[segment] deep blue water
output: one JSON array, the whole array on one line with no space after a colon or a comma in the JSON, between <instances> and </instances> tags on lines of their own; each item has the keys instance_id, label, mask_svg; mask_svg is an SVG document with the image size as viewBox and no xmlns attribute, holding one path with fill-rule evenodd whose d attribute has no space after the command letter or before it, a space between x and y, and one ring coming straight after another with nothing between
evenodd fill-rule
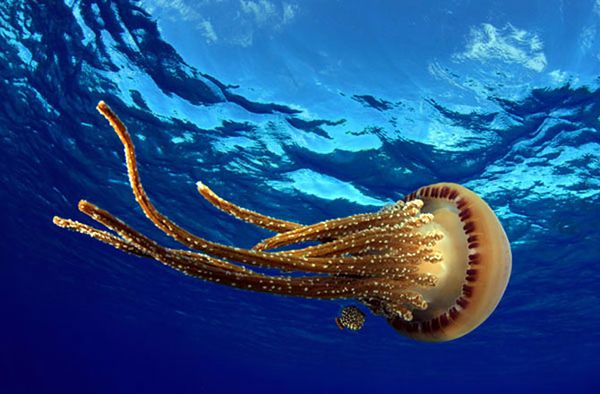
<instances>
[{"instance_id":1,"label":"deep blue water","mask_svg":"<svg viewBox=\"0 0 600 394\"><path fill-rule=\"evenodd\" d=\"M255 392L515 392L600 392L600 269L600 3L592 1L293 1L266 0L24 1L0 3L0 194L3 211L0 274L0 391L4 393ZM143 179L155 204L175 221L210 239L247 248L269 234L216 211L196 194L195 181L202 180L222 196L260 212L304 223L375 210L421 186L443 180L464 184L484 197L500 217L513 247L513 272L506 294L490 319L466 337L444 344L417 343L397 334L380 318L370 315L363 330L356 333L341 332L332 321L346 302L308 300L250 293L195 280L148 260L125 255L87 238L58 229L50 221L55 214L87 221L75 208L81 197L92 201L168 245L174 244L144 219L129 190L120 142L93 107L102 99L109 103L129 126L135 140Z\"/></svg>"}]
</instances>

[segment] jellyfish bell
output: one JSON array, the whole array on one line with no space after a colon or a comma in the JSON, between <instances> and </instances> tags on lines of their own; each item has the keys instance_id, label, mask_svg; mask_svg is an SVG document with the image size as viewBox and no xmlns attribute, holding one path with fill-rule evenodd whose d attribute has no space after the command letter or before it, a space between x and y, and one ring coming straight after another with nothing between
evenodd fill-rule
<instances>
[{"instance_id":1,"label":"jellyfish bell","mask_svg":"<svg viewBox=\"0 0 600 394\"><path fill-rule=\"evenodd\" d=\"M398 331L414 339L426 341L448 341L466 334L482 323L493 311L505 290L511 270L510 248L504 230L488 205L474 193L457 184L445 183L423 187L410 194L402 201L384 208L379 212L354 215L307 225L270 217L241 207L218 196L207 186L200 182L196 184L199 194L217 208L241 220L277 233L255 245L252 249L244 249L213 242L194 234L171 220L155 207L144 189L138 169L133 141L125 125L103 101L96 107L107 119L123 145L129 181L134 197L142 211L153 224L167 235L183 245L183 249L168 248L132 228L110 213L86 201L80 201L78 209L103 226L106 230L73 220L54 216L53 221L57 226L84 234L124 252L160 262L166 266L202 280L247 290L287 296L324 299L352 299L365 304L374 314L382 316ZM349 327L362 327L364 314L349 307L337 323ZM259 269L274 269L278 274L268 274ZM316 245L304 246L306 241L317 241ZM278 251L285 245L293 248Z\"/></svg>"},{"instance_id":2,"label":"jellyfish bell","mask_svg":"<svg viewBox=\"0 0 600 394\"><path fill-rule=\"evenodd\" d=\"M503 227L492 210L483 199L470 190L460 185L451 183L440 183L423 187L405 197L405 201L419 199L423 201L422 212L433 214L434 218L431 222L419 228L419 232L440 231L444 237L434 246L443 257L442 261L436 263L424 262L419 265L419 271L432 274L438 279L435 287L415 289L422 294L428 305L427 309L413 311L413 318L410 322L396 317L388 320L392 326L402 334L418 340L440 342L458 338L472 331L486 320L497 306L508 284L512 263L510 246Z\"/></svg>"}]
</instances>

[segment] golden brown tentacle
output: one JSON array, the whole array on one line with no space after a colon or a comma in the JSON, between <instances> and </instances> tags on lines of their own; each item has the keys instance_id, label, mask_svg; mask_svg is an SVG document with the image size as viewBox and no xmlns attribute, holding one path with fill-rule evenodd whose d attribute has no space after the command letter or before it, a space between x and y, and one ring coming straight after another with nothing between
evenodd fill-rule
<instances>
[{"instance_id":1,"label":"golden brown tentacle","mask_svg":"<svg viewBox=\"0 0 600 394\"><path fill-rule=\"evenodd\" d=\"M100 102L97 109L108 119L124 146L129 179L136 200L148 218L165 233L183 244L196 249L204 253L165 248L134 230L107 212L85 202L80 203L81 210L117 233L120 237L77 222L56 218L54 223L86 234L126 252L155 259L171 267L200 278L228 285L271 293L326 298L355 298L372 307L376 312L391 316L399 315L410 320L410 309L419 309L424 302L407 289L416 286L430 286L436 281L433 276L419 273L414 266L422 261L434 261L437 257L421 241L417 242L420 246L416 249L412 243L391 237L389 247L372 239L367 246L338 250L341 254L351 253L359 256L319 257L295 256L291 253L272 254L261 251L250 251L214 243L192 234L172 222L153 206L144 190L139 177L133 144L124 125L105 103ZM398 225L401 233L403 228L418 228L427 216L420 213L421 201L415 200L405 204L398 203L375 214L359 215L349 218L320 223L307 228L297 227L289 231L293 236L287 239L293 243L303 239L323 240L358 237L366 234L350 235L378 225L383 233L385 226ZM264 275L232 262L261 267L329 274L332 276L285 277ZM251 222L268 218L220 200L214 200L214 195L205 190L202 194L210 197L225 210Z\"/></svg>"},{"instance_id":2,"label":"golden brown tentacle","mask_svg":"<svg viewBox=\"0 0 600 394\"><path fill-rule=\"evenodd\" d=\"M345 286L353 285L358 280L330 277L304 277L292 278L262 275L247 270L241 271L232 271L228 269L228 264L217 259L200 255L191 256L180 253L182 251L165 248L153 242L137 239L140 245L132 245L114 236L85 224L71 220L55 217L53 222L60 227L75 231L89 236L123 251L143 257L150 257L160 261L166 265L191 275L207 280L232 286L247 287L242 285L253 284L265 284L264 291L293 295L294 289L298 291L298 286L303 286L307 289L299 295L313 294L313 292L327 299L327 295L336 298L338 293L329 292L328 287ZM111 225L111 227L119 228L121 224ZM261 291L260 286L254 290ZM342 292L341 296L348 295Z\"/></svg>"},{"instance_id":3,"label":"golden brown tentacle","mask_svg":"<svg viewBox=\"0 0 600 394\"><path fill-rule=\"evenodd\" d=\"M100 230L83 223L69 219L65 219L54 215L53 219L53 223L59 227L79 232L98 240L126 253L148 258L152 257L151 255L125 240L105 231Z\"/></svg>"},{"instance_id":4,"label":"golden brown tentacle","mask_svg":"<svg viewBox=\"0 0 600 394\"><path fill-rule=\"evenodd\" d=\"M84 224L64 219L56 218L54 224L83 233L124 251L146 257L151 257L183 272L209 280L200 274L208 272L219 271L245 275L254 278L263 286L274 286L280 289L287 280L281 281L282 277L261 275L246 268L204 255L188 251L164 248L152 240L132 228L108 212L99 208L93 204L82 200L78 206L81 211L93 219L119 234L123 240L105 232ZM386 280L371 278L363 279L334 277L331 281L319 280L318 282L298 280L293 282L289 286L303 286L301 295L309 296L314 289L314 296L327 295L332 298L335 293L345 298L347 293L328 290L329 286L341 286L345 288L351 285L353 289L362 288L361 298L368 294L377 295L388 302L393 301L386 298L391 294L384 289L395 288L397 293L402 288L396 280L400 280L420 286L433 286L433 277L417 273L416 267L403 267L393 266L387 267L380 264L379 268L389 270L386 274ZM405 297L411 293L399 292L395 297L396 302L409 303ZM222 279L217 275L214 280L219 283ZM190 270L192 265L196 265L196 271ZM315 287L308 286L313 283L319 285ZM122 242L128 242L125 247Z\"/></svg>"},{"instance_id":5,"label":"golden brown tentacle","mask_svg":"<svg viewBox=\"0 0 600 394\"><path fill-rule=\"evenodd\" d=\"M383 250L389 253L394 253L398 251L416 251L422 248L432 246L441 239L442 235L436 232L426 233L428 234L415 233L413 227L394 225L390 226L374 227L336 239L327 243L307 247L299 249L287 250L279 253L298 256L313 257L337 256L345 254L362 255L370 253L379 253Z\"/></svg>"},{"instance_id":6,"label":"golden brown tentacle","mask_svg":"<svg viewBox=\"0 0 600 394\"><path fill-rule=\"evenodd\" d=\"M81 200L78 205L79 210L116 233L124 240L131 245L135 246L146 255L153 256L153 250L159 246L156 242L135 230L119 219L108 212L85 200ZM243 267L216 259L207 259L206 257L190 251L173 249L168 249L171 254L198 261L203 264L207 262L215 265L215 267L225 270L235 272L247 272L251 273L252 271L245 267Z\"/></svg>"},{"instance_id":7,"label":"golden brown tentacle","mask_svg":"<svg viewBox=\"0 0 600 394\"><path fill-rule=\"evenodd\" d=\"M325 239L334 239L339 236L368 228L371 224L376 223L381 224L385 219L377 214L360 214L348 217L330 220L306 226L273 236L262 241L253 247L254 250L266 250L288 245L314 240Z\"/></svg>"},{"instance_id":8,"label":"golden brown tentacle","mask_svg":"<svg viewBox=\"0 0 600 394\"><path fill-rule=\"evenodd\" d=\"M367 256L360 258L355 258L356 264L347 267L348 271L352 270L355 276L385 277L396 280L405 280L411 283L423 286L431 286L430 279L418 274L415 267L402 267L404 261L408 263L415 259L403 256ZM130 244L135 245L146 255L153 255L153 249L159 247L157 243L133 229L108 212L82 199L78 205L79 210L118 234ZM254 273L250 270L225 261L189 251L169 249L171 254L204 264L208 261L216 267L228 271ZM371 261L369 264L364 261Z\"/></svg>"},{"instance_id":9,"label":"golden brown tentacle","mask_svg":"<svg viewBox=\"0 0 600 394\"><path fill-rule=\"evenodd\" d=\"M197 182L197 190L205 199L217 208L224 212L229 214L239 219L258 226L275 232L280 233L296 229L302 227L302 225L297 223L278 219L264 215L239 206L223 199L216 194L207 186L201 182Z\"/></svg>"},{"instance_id":10,"label":"golden brown tentacle","mask_svg":"<svg viewBox=\"0 0 600 394\"><path fill-rule=\"evenodd\" d=\"M170 267L198 278L226 285L255 291L312 298L354 298L372 302L383 302L390 311L386 312L396 316L404 316L408 306L421 309L423 301L417 293L406 291L404 283L385 280L332 277L281 277L258 274L250 271L233 272L226 269L228 263L206 256L195 254L193 259L177 250L162 247L155 242L140 234L109 213L87 203L82 205L82 211L87 211L96 219L137 244L133 245L111 234L72 220L55 217L53 222L58 226L82 233L127 252L157 260Z\"/></svg>"},{"instance_id":11,"label":"golden brown tentacle","mask_svg":"<svg viewBox=\"0 0 600 394\"><path fill-rule=\"evenodd\" d=\"M385 209L376 213L355 215L344 218L334 219L303 227L273 236L255 245L253 249L258 250L266 250L297 243L319 239L333 239L367 229L376 226L395 225L412 216L418 215L419 211L423 203L419 200L414 200L400 206L396 209Z\"/></svg>"},{"instance_id":12,"label":"golden brown tentacle","mask_svg":"<svg viewBox=\"0 0 600 394\"><path fill-rule=\"evenodd\" d=\"M408 278L407 274L415 272L417 270L401 268L400 267L404 262L409 263L405 256L396 255L392 256L379 255L377 256L366 256L358 258L346 258L343 262L353 261L353 264L346 268L356 274L362 274L362 276L376 276L384 270L387 275L391 270L390 278ZM137 231L128 226L123 222L106 211L85 200L81 200L78 205L79 210L105 226L119 234L123 239L132 244L137 245L141 248L143 245L157 247L156 243ZM219 268L236 271L251 272L249 269L217 259L213 259ZM182 255L192 259L196 258L202 262L206 261L207 256L190 251L180 250L172 250L172 253ZM328 264L330 263L334 264L332 259L311 259L308 261L315 261ZM248 263L253 265L262 266L255 262ZM146 251L146 255L152 252Z\"/></svg>"},{"instance_id":13,"label":"golden brown tentacle","mask_svg":"<svg viewBox=\"0 0 600 394\"><path fill-rule=\"evenodd\" d=\"M339 275L372 275L367 271L372 271L377 264L394 264L396 260L395 256L366 256L334 258L308 258L274 254L231 247L209 241L195 235L180 227L158 211L150 201L142 185L137 168L134 147L127 129L121 121L103 101L98 106L98 110L107 118L120 139L124 147L129 179L135 198L145 214L158 228L179 242L189 247L212 255L246 264L289 271L299 271L319 273L327 273ZM387 215L395 219L404 218L408 213L418 214L420 200L414 200L405 205L412 204L410 209Z\"/></svg>"}]
</instances>

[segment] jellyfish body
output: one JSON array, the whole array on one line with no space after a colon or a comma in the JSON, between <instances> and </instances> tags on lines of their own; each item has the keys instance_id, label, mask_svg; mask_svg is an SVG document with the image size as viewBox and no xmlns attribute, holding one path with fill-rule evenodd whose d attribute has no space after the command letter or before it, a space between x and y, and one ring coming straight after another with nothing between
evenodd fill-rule
<instances>
[{"instance_id":1,"label":"jellyfish body","mask_svg":"<svg viewBox=\"0 0 600 394\"><path fill-rule=\"evenodd\" d=\"M306 225L269 217L238 206L221 198L201 182L197 184L198 192L217 208L242 220L278 233L260 242L250 250L218 244L191 233L168 218L153 205L144 189L138 172L134 146L126 127L105 103L101 102L97 108L108 120L123 144L130 184L135 198L143 212L159 229L189 249L166 248L133 229L108 212L86 201L79 202L79 210L109 229L103 230L73 220L54 217L55 225L85 234L127 253L154 260L189 275L212 282L253 291L309 298L336 299L354 299L368 306L374 314L383 316L399 332L417 340L432 341L446 341L465 335L484 321L496 307L507 285L511 267L510 247L502 226L488 205L474 193L457 184L445 183L421 188L400 201L375 213L363 214ZM298 244L306 241L320 241L318 245L278 251L273 249ZM278 270L281 275L267 275L256 269L266 268ZM290 271L304 272L303 276L289 275Z\"/></svg>"},{"instance_id":2,"label":"jellyfish body","mask_svg":"<svg viewBox=\"0 0 600 394\"><path fill-rule=\"evenodd\" d=\"M421 230L428 231L430 226L443 233L443 237L436 246L445 259L436 265L426 262L418 266L420 270L431 273L439 279L435 287L420 290L428 304L428 309L414 312L413 320L408 322L395 318L389 320L392 326L402 333L415 339L427 341L446 341L460 337L468 333L484 322L497 306L507 286L511 272L512 260L509 242L502 226L491 208L475 193L460 185L448 183L440 183L420 188L407 196L404 200L421 199L424 204L421 211L434 215L434 220Z\"/></svg>"}]
</instances>

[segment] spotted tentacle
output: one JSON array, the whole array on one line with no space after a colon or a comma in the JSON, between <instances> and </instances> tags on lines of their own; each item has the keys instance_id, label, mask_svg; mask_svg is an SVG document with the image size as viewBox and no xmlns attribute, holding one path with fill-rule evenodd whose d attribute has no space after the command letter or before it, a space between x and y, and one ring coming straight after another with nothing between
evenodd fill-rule
<instances>
[{"instance_id":1,"label":"spotted tentacle","mask_svg":"<svg viewBox=\"0 0 600 394\"><path fill-rule=\"evenodd\" d=\"M302 225L297 223L282 220L267 216L247 209L225 200L219 196L207 186L201 182L197 182L197 190L204 198L218 209L239 219L266 229L279 233L290 231L302 227Z\"/></svg>"}]
</instances>

